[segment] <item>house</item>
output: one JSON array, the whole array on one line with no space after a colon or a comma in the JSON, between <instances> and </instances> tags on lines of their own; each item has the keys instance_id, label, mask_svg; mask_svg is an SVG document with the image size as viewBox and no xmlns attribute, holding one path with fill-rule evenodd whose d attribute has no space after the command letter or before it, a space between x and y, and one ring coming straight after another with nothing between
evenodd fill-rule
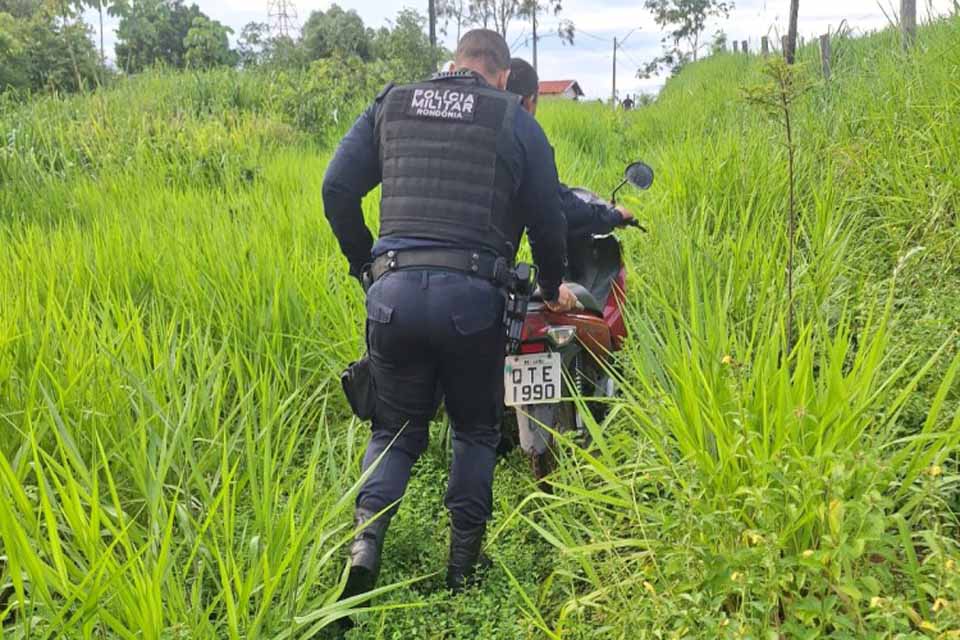
<instances>
[{"instance_id":1,"label":"house","mask_svg":"<svg viewBox=\"0 0 960 640\"><path fill-rule=\"evenodd\" d=\"M576 80L561 80L557 81L541 81L539 84L539 93L540 97L553 98L560 98L570 100L577 100L585 95L579 84Z\"/></svg>"}]
</instances>

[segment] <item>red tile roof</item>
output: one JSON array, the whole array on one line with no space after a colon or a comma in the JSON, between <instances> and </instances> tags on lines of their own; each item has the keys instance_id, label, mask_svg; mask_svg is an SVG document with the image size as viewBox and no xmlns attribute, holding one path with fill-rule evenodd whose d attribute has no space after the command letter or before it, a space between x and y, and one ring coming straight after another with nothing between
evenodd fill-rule
<instances>
[{"instance_id":1,"label":"red tile roof","mask_svg":"<svg viewBox=\"0 0 960 640\"><path fill-rule=\"evenodd\" d=\"M561 95L573 86L574 90L577 95L583 95L583 92L580 88L576 80L560 80L558 81L541 81L539 84L539 91L541 95Z\"/></svg>"}]
</instances>

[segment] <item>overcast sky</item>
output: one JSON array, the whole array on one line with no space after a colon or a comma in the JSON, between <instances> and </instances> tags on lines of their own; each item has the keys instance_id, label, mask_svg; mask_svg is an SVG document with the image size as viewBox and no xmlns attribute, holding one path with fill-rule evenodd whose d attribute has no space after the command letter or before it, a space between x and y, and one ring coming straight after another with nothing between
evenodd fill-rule
<instances>
[{"instance_id":1,"label":"overcast sky","mask_svg":"<svg viewBox=\"0 0 960 640\"><path fill-rule=\"evenodd\" d=\"M611 91L614 37L621 40L632 32L618 54L617 84L620 96L643 91L655 91L663 80L638 80L635 76L638 66L659 53L661 35L648 12L642 10L643 0L563 0L563 10L558 19L550 15L540 17L539 67L541 79L577 79L589 98L608 97ZM898 0L801 0L800 33L810 37L837 27L845 19L855 30L866 31L882 28L889 23L883 12L894 17ZM789 0L740 0L730 19L710 25L709 34L721 27L732 39L750 41L751 49L758 49L761 35L785 33ZM194 0L206 14L232 27L238 34L243 25L251 21L267 21L267 0ZM379 27L394 17L400 9L410 6L426 14L427 0L338 0L342 7L355 10L368 26ZM529 24L518 21L511 25L508 36L514 55L531 59ZM560 18L572 20L576 26L577 32L574 46L562 45L554 33ZM326 10L333 3L326 0L293 0L301 24L312 10ZM931 13L948 12L953 5L953 0L919 0L918 5L925 16ZM450 34L444 39L449 49L455 46L455 26L451 25ZM112 52L114 36L107 32L107 47ZM89 15L90 21L95 24L95 15Z\"/></svg>"}]
</instances>

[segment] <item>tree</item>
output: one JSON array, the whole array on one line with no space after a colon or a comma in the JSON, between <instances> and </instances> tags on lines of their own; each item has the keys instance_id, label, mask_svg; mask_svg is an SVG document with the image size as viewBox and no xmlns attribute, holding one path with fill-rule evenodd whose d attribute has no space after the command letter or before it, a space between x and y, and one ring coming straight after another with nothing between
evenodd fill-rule
<instances>
[{"instance_id":1,"label":"tree","mask_svg":"<svg viewBox=\"0 0 960 640\"><path fill-rule=\"evenodd\" d=\"M716 55L725 52L727 49L729 40L727 34L722 30L717 30L714 35L710 45L711 54Z\"/></svg>"},{"instance_id":2,"label":"tree","mask_svg":"<svg viewBox=\"0 0 960 640\"><path fill-rule=\"evenodd\" d=\"M72 7L39 0L0 0L0 92L11 89L29 91L43 90L60 91L77 91L93 85L101 68L89 27L75 18Z\"/></svg>"},{"instance_id":3,"label":"tree","mask_svg":"<svg viewBox=\"0 0 960 640\"><path fill-rule=\"evenodd\" d=\"M32 17L41 9L41 3L37 0L0 0L0 14L8 14L12 19L23 20Z\"/></svg>"},{"instance_id":4,"label":"tree","mask_svg":"<svg viewBox=\"0 0 960 640\"><path fill-rule=\"evenodd\" d=\"M766 62L764 73L770 80L765 84L745 88L745 96L748 102L761 108L783 124L787 157L787 169L789 192L787 218L788 249L786 259L787 288L786 335L785 355L789 358L793 350L793 330L795 311L794 289L795 259L798 226L796 188L796 161L797 147L793 121L793 112L795 105L811 87L810 81L785 60L773 57Z\"/></svg>"},{"instance_id":5,"label":"tree","mask_svg":"<svg viewBox=\"0 0 960 640\"><path fill-rule=\"evenodd\" d=\"M56 5L62 27L60 31L63 37L63 46L68 55L75 78L76 86L83 87L83 81L79 66L78 53L76 49L74 40L69 37L70 26L78 27L86 32L87 28L80 18L83 8L83 0L57 0L57 2L48 4L52 7Z\"/></svg>"},{"instance_id":6,"label":"tree","mask_svg":"<svg viewBox=\"0 0 960 640\"><path fill-rule=\"evenodd\" d=\"M538 41L540 37L538 31L538 23L539 15L546 13L552 13L555 18L562 10L562 0L521 0L518 13L531 21L533 64L534 68L538 68ZM564 43L574 44L575 28L572 22L568 20L562 20L557 28L557 34Z\"/></svg>"},{"instance_id":7,"label":"tree","mask_svg":"<svg viewBox=\"0 0 960 640\"><path fill-rule=\"evenodd\" d=\"M489 0L492 9L491 13L493 20L494 30L498 31L504 38L506 38L510 23L517 17L520 11L520 0Z\"/></svg>"},{"instance_id":8,"label":"tree","mask_svg":"<svg viewBox=\"0 0 960 640\"><path fill-rule=\"evenodd\" d=\"M470 24L471 17L470 8L470 0L437 0L437 16L445 21L441 30L445 35L447 26L452 20L456 25L456 39L458 43L460 41L463 26Z\"/></svg>"},{"instance_id":9,"label":"tree","mask_svg":"<svg viewBox=\"0 0 960 640\"><path fill-rule=\"evenodd\" d=\"M373 40L373 52L375 58L385 61L392 67L391 74L399 81L422 79L435 72L442 52L431 45L423 30L427 19L413 9L405 9L400 11L391 29L385 27L378 30Z\"/></svg>"},{"instance_id":10,"label":"tree","mask_svg":"<svg viewBox=\"0 0 960 640\"><path fill-rule=\"evenodd\" d=\"M25 88L30 83L27 77L25 61L23 60L25 48L24 35L20 24L11 14L0 10L0 92L10 88Z\"/></svg>"},{"instance_id":11,"label":"tree","mask_svg":"<svg viewBox=\"0 0 960 640\"><path fill-rule=\"evenodd\" d=\"M521 0L470 0L470 22L484 28L491 28L499 33L505 38L510 24L521 12Z\"/></svg>"},{"instance_id":12,"label":"tree","mask_svg":"<svg viewBox=\"0 0 960 640\"><path fill-rule=\"evenodd\" d=\"M237 54L229 48L229 34L233 33L232 29L202 15L194 18L193 23L184 40L186 67L196 69L205 69L220 66L235 66L237 62Z\"/></svg>"},{"instance_id":13,"label":"tree","mask_svg":"<svg viewBox=\"0 0 960 640\"><path fill-rule=\"evenodd\" d=\"M306 68L309 64L306 51L299 41L285 35L281 35L270 38L268 47L264 52L263 63L280 68Z\"/></svg>"},{"instance_id":14,"label":"tree","mask_svg":"<svg viewBox=\"0 0 960 640\"><path fill-rule=\"evenodd\" d=\"M494 0L469 0L469 23L484 28L489 28L493 15L493 4Z\"/></svg>"},{"instance_id":15,"label":"tree","mask_svg":"<svg viewBox=\"0 0 960 640\"><path fill-rule=\"evenodd\" d=\"M104 14L106 10L109 14L109 8L110 4L109 0L77 0L81 5L96 9L98 13L99 25L98 34L99 32L99 48L101 65L106 65L105 50L105 37Z\"/></svg>"},{"instance_id":16,"label":"tree","mask_svg":"<svg viewBox=\"0 0 960 640\"><path fill-rule=\"evenodd\" d=\"M243 27L237 41L238 63L245 68L257 66L263 64L270 54L271 48L270 28L267 23L259 22L250 22Z\"/></svg>"},{"instance_id":17,"label":"tree","mask_svg":"<svg viewBox=\"0 0 960 640\"><path fill-rule=\"evenodd\" d=\"M96 0L96 7L98 12L99 26L100 50L101 62L102 66L106 64L105 51L105 39L104 16L104 4L103 0Z\"/></svg>"},{"instance_id":18,"label":"tree","mask_svg":"<svg viewBox=\"0 0 960 640\"><path fill-rule=\"evenodd\" d=\"M653 13L655 24L668 31L662 41L664 49L663 55L648 63L637 73L641 77L650 77L664 67L669 67L674 73L691 60L696 61L704 45L701 40L708 20L712 18L727 18L734 7L734 2L723 0L645 0L644 6Z\"/></svg>"},{"instance_id":19,"label":"tree","mask_svg":"<svg viewBox=\"0 0 960 640\"><path fill-rule=\"evenodd\" d=\"M326 12L318 10L311 13L302 29L302 41L309 60L316 60L338 54L344 56L357 56L366 61L371 58L371 33L366 29L362 20L354 10L346 11L334 3Z\"/></svg>"},{"instance_id":20,"label":"tree","mask_svg":"<svg viewBox=\"0 0 960 640\"><path fill-rule=\"evenodd\" d=\"M194 4L187 6L180 0L116 0L108 11L121 17L117 30L116 56L118 65L128 73L138 72L158 63L163 63L175 68L183 68L186 64L186 38L196 17L209 18Z\"/></svg>"}]
</instances>

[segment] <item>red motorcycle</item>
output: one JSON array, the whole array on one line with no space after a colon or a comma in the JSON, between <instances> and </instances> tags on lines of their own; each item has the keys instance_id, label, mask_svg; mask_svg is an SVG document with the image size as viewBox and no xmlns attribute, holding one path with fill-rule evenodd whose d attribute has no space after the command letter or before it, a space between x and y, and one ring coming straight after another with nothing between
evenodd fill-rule
<instances>
[{"instance_id":1,"label":"red motorcycle","mask_svg":"<svg viewBox=\"0 0 960 640\"><path fill-rule=\"evenodd\" d=\"M505 418L502 450L518 445L530 459L535 477L540 481L555 467L554 434L575 431L583 447L590 443L586 423L572 397L582 397L594 420L601 421L609 408L604 400L615 394L614 380L609 374L613 355L622 348L627 332L623 316L623 307L626 290L626 272L619 240L611 234L572 240L568 243L568 267L565 283L579 301L577 310L565 313L552 313L536 294L531 298L523 324L518 353L506 357L504 378L506 406L515 410L516 424ZM611 201L615 203L617 193L627 184L646 190L653 184L654 172L647 164L637 162L628 167L623 181L614 192ZM573 189L579 198L591 203L604 202L598 195L585 189ZM643 229L634 219L627 225Z\"/></svg>"}]
</instances>

